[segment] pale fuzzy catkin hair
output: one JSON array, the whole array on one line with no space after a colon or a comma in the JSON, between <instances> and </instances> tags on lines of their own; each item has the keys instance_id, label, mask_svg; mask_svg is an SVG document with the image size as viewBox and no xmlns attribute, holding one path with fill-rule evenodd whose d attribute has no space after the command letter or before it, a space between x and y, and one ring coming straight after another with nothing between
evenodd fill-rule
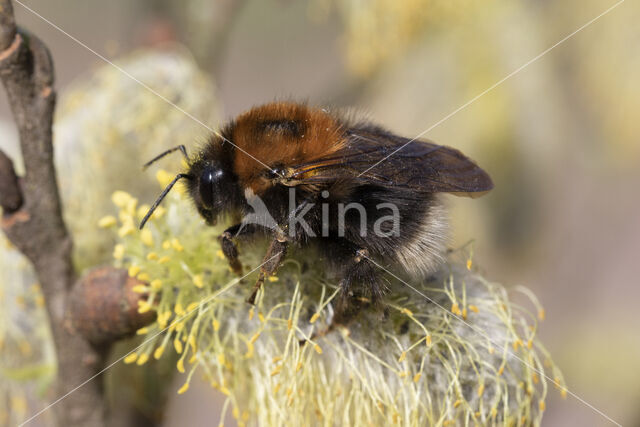
<instances>
[{"instance_id":1,"label":"pale fuzzy catkin hair","mask_svg":"<svg viewBox=\"0 0 640 427\"><path fill-rule=\"evenodd\" d=\"M226 396L225 411L231 411L241 425L381 425L400 422L404 425L540 424L548 389L547 376L562 388L562 376L536 337L537 317L510 302L505 287L489 282L466 267L449 261L427 280L403 282L387 275L390 291L386 299L387 314L367 309L349 325L300 346L299 341L311 338L314 331L323 331L333 316L332 302L337 293L336 283L325 277L322 263L293 251L279 272L260 292L255 308L244 303L257 272L240 281L231 274L216 241L224 226L206 228L181 193L170 194L142 233L130 227L146 209L127 193L117 192L113 200L120 209L119 219L105 218L102 224L122 236L114 251L117 266L129 267L129 273L150 284L138 286L138 292L150 294L140 305L139 311L157 310L157 322L139 331L147 340L124 360L128 363L144 364L152 358L160 359L167 350L179 353L177 370L186 376L179 394L187 391L193 375L200 375ZM239 247L246 273L259 266L265 247L260 241ZM544 314L529 291L522 291L530 296L540 318ZM160 173L161 182L171 178L168 174Z\"/></svg>"}]
</instances>

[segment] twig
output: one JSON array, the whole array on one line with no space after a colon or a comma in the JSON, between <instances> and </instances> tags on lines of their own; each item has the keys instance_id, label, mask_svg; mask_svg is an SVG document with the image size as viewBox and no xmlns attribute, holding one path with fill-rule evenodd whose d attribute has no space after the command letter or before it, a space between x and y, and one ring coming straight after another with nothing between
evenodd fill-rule
<instances>
[{"instance_id":1,"label":"twig","mask_svg":"<svg viewBox=\"0 0 640 427\"><path fill-rule=\"evenodd\" d=\"M45 299L58 359L58 375L52 398L61 396L93 375L102 366L111 342L141 326L142 319L124 320L119 318L120 323L113 327L119 331L114 332L106 321L102 326L105 337L99 337L95 331L91 341L101 343L100 348L91 344L73 325L71 319L82 319L83 303L77 295L88 296L81 280L77 291L73 292L75 277L71 257L72 241L63 220L53 158L52 127L55 101L53 64L47 47L36 37L16 28L11 0L0 0L0 73L19 132L21 149L26 171L24 178L17 177L10 159L0 151L0 205L4 211L0 226L10 241L31 261L39 279ZM79 392L70 394L53 407L60 426L103 426L105 422L106 408L101 381L92 381ZM110 280L101 282L104 293L120 301L125 288L126 274L110 274ZM93 319L110 319L97 308L93 310ZM135 317L138 311L127 309L122 313ZM122 327L122 321L134 329L128 331ZM118 307L118 303L104 306ZM77 308L69 313L69 308Z\"/></svg>"}]
</instances>

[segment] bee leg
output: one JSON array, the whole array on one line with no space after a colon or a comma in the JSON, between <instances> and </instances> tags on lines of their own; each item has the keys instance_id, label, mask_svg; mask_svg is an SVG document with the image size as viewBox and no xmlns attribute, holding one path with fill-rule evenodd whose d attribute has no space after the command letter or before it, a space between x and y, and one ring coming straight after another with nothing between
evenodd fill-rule
<instances>
[{"instance_id":1,"label":"bee leg","mask_svg":"<svg viewBox=\"0 0 640 427\"><path fill-rule=\"evenodd\" d=\"M371 306L380 306L381 297L384 295L384 288L381 284L379 275L379 271L376 267L369 259L369 254L367 249L359 249L346 268L342 279L339 284L341 290L333 318L327 328L313 333L311 340L324 336L331 332L339 326L346 326L355 319L362 309ZM353 288L355 284L361 285L366 295L355 295Z\"/></svg>"},{"instance_id":2,"label":"bee leg","mask_svg":"<svg viewBox=\"0 0 640 427\"><path fill-rule=\"evenodd\" d=\"M239 231L241 228L241 224L237 224L225 230L219 238L220 239L221 249L230 266L231 270L236 274L240 276L242 275L242 266L238 258L238 250L236 245L232 239L237 236Z\"/></svg>"},{"instance_id":3,"label":"bee leg","mask_svg":"<svg viewBox=\"0 0 640 427\"><path fill-rule=\"evenodd\" d=\"M275 273L278 268L281 264L285 256L288 245L288 239L279 236L276 236L272 241L263 260L263 264L260 269L260 274L251 294L247 300L248 303L253 305L258 292L267 277Z\"/></svg>"}]
</instances>

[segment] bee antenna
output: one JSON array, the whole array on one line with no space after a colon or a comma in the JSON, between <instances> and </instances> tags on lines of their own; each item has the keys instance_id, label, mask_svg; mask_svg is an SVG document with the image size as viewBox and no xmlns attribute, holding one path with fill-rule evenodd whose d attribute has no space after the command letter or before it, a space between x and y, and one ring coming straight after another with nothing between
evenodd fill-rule
<instances>
[{"instance_id":1,"label":"bee antenna","mask_svg":"<svg viewBox=\"0 0 640 427\"><path fill-rule=\"evenodd\" d=\"M184 145L179 145L161 153L143 165L143 170L145 169L154 163L167 155L176 151L179 150L181 151L184 157L188 164L190 164L190 160L185 147Z\"/></svg>"},{"instance_id":2,"label":"bee antenna","mask_svg":"<svg viewBox=\"0 0 640 427\"><path fill-rule=\"evenodd\" d=\"M165 197L173 187L179 180L184 178L189 180L193 179L193 175L185 174L181 173L176 176L166 187L159 196L150 208L142 220L139 226L139 229L142 230L144 226L153 213Z\"/></svg>"}]
</instances>

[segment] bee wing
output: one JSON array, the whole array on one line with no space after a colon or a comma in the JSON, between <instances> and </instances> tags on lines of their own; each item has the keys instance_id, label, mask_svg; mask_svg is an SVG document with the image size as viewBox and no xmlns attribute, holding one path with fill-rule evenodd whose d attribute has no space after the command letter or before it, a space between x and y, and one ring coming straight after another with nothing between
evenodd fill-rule
<instances>
[{"instance_id":1,"label":"bee wing","mask_svg":"<svg viewBox=\"0 0 640 427\"><path fill-rule=\"evenodd\" d=\"M329 183L339 179L350 179L362 184L373 184L403 188L424 193L444 192L467 197L479 197L493 188L493 184L488 174L458 150L421 140L412 140L391 134L379 128L370 126L362 128L352 128L346 131L347 140L344 148L331 157L321 159L289 168L292 179L301 184L314 184Z\"/></svg>"}]
</instances>

